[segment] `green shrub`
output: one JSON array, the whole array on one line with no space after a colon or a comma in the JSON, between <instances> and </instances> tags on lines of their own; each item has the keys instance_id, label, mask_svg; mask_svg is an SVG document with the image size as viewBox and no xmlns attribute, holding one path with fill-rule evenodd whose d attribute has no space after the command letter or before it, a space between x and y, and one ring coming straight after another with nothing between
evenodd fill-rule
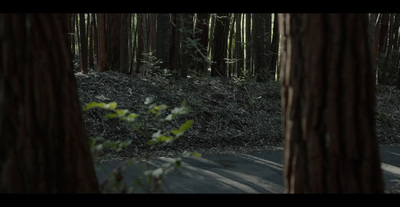
<instances>
[{"instance_id":1,"label":"green shrub","mask_svg":"<svg viewBox=\"0 0 400 207\"><path fill-rule=\"evenodd\" d=\"M168 107L163 104L159 105L155 104L151 98L146 98L144 103L148 109L139 114L133 113L126 109L118 109L116 102L105 103L101 102L93 102L86 104L84 111L85 111L95 108L100 108L109 111L103 118L108 119L117 118L126 123L135 131L141 134L146 138L148 147L158 144L169 144L183 135L193 125L193 120L188 120L179 127L164 131L160 129L155 129L149 125L153 122L162 123L171 121L177 117L185 114L189 112L189 109L186 105L186 101L182 102L181 107L176 107L171 110L169 114L165 113ZM165 175L175 169L175 167L181 167L181 163L182 157L190 156L201 157L199 153L184 151L180 157L175 158L172 163L166 163L157 169L149 170L149 156L146 156L145 164L142 166L143 160L136 159L134 158L125 163L126 165L135 164L143 170L144 178L137 178L133 181L134 185L128 189L122 184L122 174L121 169L125 169L126 166L113 171L103 185L102 192L125 192L132 193L138 185L146 192L162 192L161 184ZM131 140L122 142L116 141L105 141L100 144L95 144L99 141L104 141L100 138L90 138L89 143L94 161L96 160L102 150L108 148L118 151L131 144ZM113 189L105 189L106 183L110 181L114 183L111 185ZM148 149L147 154L150 153Z\"/></svg>"}]
</instances>

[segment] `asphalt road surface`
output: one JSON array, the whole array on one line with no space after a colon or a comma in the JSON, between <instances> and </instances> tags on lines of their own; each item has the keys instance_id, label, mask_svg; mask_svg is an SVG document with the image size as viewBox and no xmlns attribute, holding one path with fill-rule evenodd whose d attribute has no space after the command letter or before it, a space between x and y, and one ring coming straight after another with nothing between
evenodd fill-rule
<instances>
[{"instance_id":1,"label":"asphalt road surface","mask_svg":"<svg viewBox=\"0 0 400 207\"><path fill-rule=\"evenodd\" d=\"M202 154L201 158L189 157L182 158L182 166L170 172L164 176L164 181L162 185L162 193L176 193L185 194L197 193L216 194L221 193L225 194L229 193L247 193L258 194L262 193L271 194L279 194L284 192L283 169L283 150L265 150L246 153L230 154L216 154L212 155ZM392 147L381 147L381 151L382 168L384 175L386 193L400 193L400 186L394 191L396 185L400 185L400 146ZM95 166L99 182L104 183L110 173L114 169L123 169L118 167L124 166L126 168L121 171L123 175L123 182L127 185L132 186L135 179L144 178L143 171L136 164L123 164L127 162L122 161L116 163L104 164ZM150 169L156 169L166 163L172 162L172 158L160 158L150 161ZM138 187L134 192L139 193L145 193L146 189Z\"/></svg>"}]
</instances>

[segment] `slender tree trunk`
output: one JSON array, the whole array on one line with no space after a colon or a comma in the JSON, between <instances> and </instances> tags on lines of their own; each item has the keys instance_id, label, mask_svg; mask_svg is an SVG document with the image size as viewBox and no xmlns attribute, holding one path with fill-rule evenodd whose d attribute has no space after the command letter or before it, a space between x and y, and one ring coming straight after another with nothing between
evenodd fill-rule
<instances>
[{"instance_id":1,"label":"slender tree trunk","mask_svg":"<svg viewBox=\"0 0 400 207\"><path fill-rule=\"evenodd\" d=\"M210 30L209 35L209 44L208 42L209 47L208 51L207 56L211 58L212 56L212 52L214 49L213 43L214 35L216 14L212 14L211 17L210 27L209 32Z\"/></svg>"},{"instance_id":2,"label":"slender tree trunk","mask_svg":"<svg viewBox=\"0 0 400 207\"><path fill-rule=\"evenodd\" d=\"M171 29L171 33L170 50L170 62L169 60L170 65L170 69L173 73L173 74L177 76L178 75L179 61L179 53L180 33L176 30L178 30L178 23L177 19L178 14L174 13L175 14L172 14L171 20L173 25Z\"/></svg>"},{"instance_id":3,"label":"slender tree trunk","mask_svg":"<svg viewBox=\"0 0 400 207\"><path fill-rule=\"evenodd\" d=\"M121 16L120 36L120 67L119 71L122 73L128 74L129 72L129 61L128 50L128 46L129 18L129 14L125 13L122 13Z\"/></svg>"},{"instance_id":4,"label":"slender tree trunk","mask_svg":"<svg viewBox=\"0 0 400 207\"><path fill-rule=\"evenodd\" d=\"M246 21L245 19L246 25L245 31L246 39L246 46L245 44L246 52L246 69L250 75L252 73L250 73L252 66L251 68L252 62L252 50L251 33L251 13L246 13Z\"/></svg>"},{"instance_id":5,"label":"slender tree trunk","mask_svg":"<svg viewBox=\"0 0 400 207\"><path fill-rule=\"evenodd\" d=\"M270 55L267 54L271 52L271 45L270 38L271 40L270 33L271 25L270 16L268 19L267 16L272 14L267 14L253 13L252 16L253 23L252 34L252 41L253 43L252 50L253 48L252 55L254 63L254 71L256 76L256 80L262 82L269 80L272 80L272 75L270 69L269 71L268 63L270 63ZM270 22L267 24L267 20ZM267 27L268 24L268 29Z\"/></svg>"},{"instance_id":6,"label":"slender tree trunk","mask_svg":"<svg viewBox=\"0 0 400 207\"><path fill-rule=\"evenodd\" d=\"M235 55L237 60L236 61L235 66L235 70L237 77L240 77L241 73L241 69L242 70L244 66L243 62L244 64L243 58L244 60L244 52L242 40L241 19L241 13L236 13L235 16L236 20L236 24L235 43Z\"/></svg>"},{"instance_id":7,"label":"slender tree trunk","mask_svg":"<svg viewBox=\"0 0 400 207\"><path fill-rule=\"evenodd\" d=\"M235 32L234 31L235 18L233 18L230 14L229 18L231 19L232 17L232 21L230 21L229 39L229 43L228 50L229 51L228 56L229 62L227 66L228 68L228 78L231 78L232 76L234 64L232 64L232 61L234 57L233 54L233 37Z\"/></svg>"},{"instance_id":8,"label":"slender tree trunk","mask_svg":"<svg viewBox=\"0 0 400 207\"><path fill-rule=\"evenodd\" d=\"M281 68L282 98L282 111L284 115L285 150L284 159L284 169L285 191L289 193L383 193L383 179L380 164L380 157L375 128L375 78L372 66L372 57L368 42L366 14L282 14L279 18L282 37Z\"/></svg>"},{"instance_id":9,"label":"slender tree trunk","mask_svg":"<svg viewBox=\"0 0 400 207\"><path fill-rule=\"evenodd\" d=\"M375 13L371 13L369 16L369 20L368 29L369 39L371 47L371 54L373 54L375 53L375 47L376 29L376 22L377 14ZM376 60L373 61L374 67L376 66ZM374 59L376 57L374 54Z\"/></svg>"},{"instance_id":10,"label":"slender tree trunk","mask_svg":"<svg viewBox=\"0 0 400 207\"><path fill-rule=\"evenodd\" d=\"M216 19L213 44L214 48L212 55L212 62L213 60L211 67L211 76L215 76L226 77L227 73L225 59L227 56L227 44L229 25L229 17L228 13L218 13Z\"/></svg>"},{"instance_id":11,"label":"slender tree trunk","mask_svg":"<svg viewBox=\"0 0 400 207\"><path fill-rule=\"evenodd\" d=\"M97 24L97 20L96 16L98 16L94 13L92 13L92 20L93 28L94 40L93 44L94 48L94 62L95 60L97 65L98 51L98 41L99 43L98 37Z\"/></svg>"},{"instance_id":12,"label":"slender tree trunk","mask_svg":"<svg viewBox=\"0 0 400 207\"><path fill-rule=\"evenodd\" d=\"M278 58L279 48L279 34L278 17L277 13L274 13L273 33L272 40L272 53L271 64L271 68L273 71L274 75L273 80L275 80L275 73L277 78L279 78Z\"/></svg>"},{"instance_id":13,"label":"slender tree trunk","mask_svg":"<svg viewBox=\"0 0 400 207\"><path fill-rule=\"evenodd\" d=\"M106 34L107 42L106 46L107 52L107 70L109 70L118 71L120 67L120 41L121 19L121 13L115 13L111 14L107 14L106 17L106 23L107 21L106 29L107 33Z\"/></svg>"},{"instance_id":14,"label":"slender tree trunk","mask_svg":"<svg viewBox=\"0 0 400 207\"><path fill-rule=\"evenodd\" d=\"M148 36L148 51L150 52L154 52L152 51L156 50L157 40L157 13L152 13L148 14L148 31L149 29Z\"/></svg>"},{"instance_id":15,"label":"slender tree trunk","mask_svg":"<svg viewBox=\"0 0 400 207\"><path fill-rule=\"evenodd\" d=\"M72 17L71 22L71 47L72 55L72 59L74 59L76 54L75 47L75 43L76 45L75 41L77 34L77 32L75 32L75 21L77 14L71 14Z\"/></svg>"},{"instance_id":16,"label":"slender tree trunk","mask_svg":"<svg viewBox=\"0 0 400 207\"><path fill-rule=\"evenodd\" d=\"M80 68L82 73L85 74L88 72L88 41L85 30L85 15L84 13L80 13L80 46L81 44L80 51Z\"/></svg>"},{"instance_id":17,"label":"slender tree trunk","mask_svg":"<svg viewBox=\"0 0 400 207\"><path fill-rule=\"evenodd\" d=\"M99 13L98 16L98 36L99 34L98 41L99 39L98 46L98 55L97 59L98 63L98 70L99 72L103 72L106 71L107 65L107 58L106 47L105 28L105 14L103 13Z\"/></svg>"},{"instance_id":18,"label":"slender tree trunk","mask_svg":"<svg viewBox=\"0 0 400 207\"><path fill-rule=\"evenodd\" d=\"M180 35L181 37L179 43L180 41L180 77L182 78L186 78L189 72L189 68L190 58L189 53L191 52L186 42L187 42L186 38L193 38L192 35L193 25L194 27L193 20L193 13L179 13L178 22L178 24L180 28Z\"/></svg>"},{"instance_id":19,"label":"slender tree trunk","mask_svg":"<svg viewBox=\"0 0 400 207\"><path fill-rule=\"evenodd\" d=\"M134 60L135 56L135 52L137 49L137 31L138 33L137 22L136 25L132 24L133 35L132 40L132 50L131 59L130 72L131 76L135 76L136 72L134 70L134 66L136 67L137 65ZM133 20L137 19L138 14L132 14L132 22L136 22ZM136 55L137 57L137 52Z\"/></svg>"},{"instance_id":20,"label":"slender tree trunk","mask_svg":"<svg viewBox=\"0 0 400 207\"><path fill-rule=\"evenodd\" d=\"M0 193L98 193L99 189L86 135L80 106L78 100L77 88L73 73L70 48L68 46L66 24L63 14L0 14L0 44L2 48L0 58L0 93L2 97L0 101Z\"/></svg>"},{"instance_id":21,"label":"slender tree trunk","mask_svg":"<svg viewBox=\"0 0 400 207\"><path fill-rule=\"evenodd\" d=\"M143 28L143 22L144 16L142 16L146 14L137 14L137 28L138 32L137 41L138 42L136 56L136 65L137 63L136 69L136 73L140 73L140 69L142 65L143 56L144 48L144 38L145 32Z\"/></svg>"},{"instance_id":22,"label":"slender tree trunk","mask_svg":"<svg viewBox=\"0 0 400 207\"><path fill-rule=\"evenodd\" d=\"M195 25L196 29L200 30L202 32L197 33L197 39L200 39L200 44L201 48L200 49L202 53L206 56L207 56L207 47L209 40L208 36L209 30L209 24L210 14L208 13L197 13L197 20ZM200 62L196 68L198 72L205 73L207 72L208 63L207 63L204 61L200 61Z\"/></svg>"},{"instance_id":23,"label":"slender tree trunk","mask_svg":"<svg viewBox=\"0 0 400 207\"><path fill-rule=\"evenodd\" d=\"M387 38L388 34L389 18L389 14L387 13L382 13L381 16L381 20L380 29L378 43L379 43L378 48L378 84L387 84L388 73L387 68L383 68L383 61L381 61L381 59L386 52L387 48Z\"/></svg>"},{"instance_id":24,"label":"slender tree trunk","mask_svg":"<svg viewBox=\"0 0 400 207\"><path fill-rule=\"evenodd\" d=\"M157 40L156 57L163 62L160 63L160 68L163 69L169 68L169 52L170 38L171 32L170 34L171 27L170 18L170 14L168 13L161 13L157 14Z\"/></svg>"},{"instance_id":25,"label":"slender tree trunk","mask_svg":"<svg viewBox=\"0 0 400 207\"><path fill-rule=\"evenodd\" d=\"M94 68L94 49L93 51L94 43L94 34L93 36L94 30L94 22L92 18L92 22L91 20L89 30L89 36L88 34L89 38L89 68Z\"/></svg>"}]
</instances>

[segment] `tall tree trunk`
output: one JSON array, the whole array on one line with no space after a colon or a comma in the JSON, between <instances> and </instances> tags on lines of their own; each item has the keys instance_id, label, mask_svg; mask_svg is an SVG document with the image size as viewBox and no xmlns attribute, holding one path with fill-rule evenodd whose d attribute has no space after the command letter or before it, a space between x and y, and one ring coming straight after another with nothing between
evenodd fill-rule
<instances>
[{"instance_id":1,"label":"tall tree trunk","mask_svg":"<svg viewBox=\"0 0 400 207\"><path fill-rule=\"evenodd\" d=\"M232 17L232 15L229 15L229 19L233 18L232 19L232 21L230 21L230 23L229 28L230 26L229 34L229 38L228 55L228 59L229 59L227 67L228 67L228 77L231 78L233 71L234 64L232 64L232 61L234 57L233 54L233 37L235 33L234 30L235 18Z\"/></svg>"},{"instance_id":2,"label":"tall tree trunk","mask_svg":"<svg viewBox=\"0 0 400 207\"><path fill-rule=\"evenodd\" d=\"M245 19L246 26L245 30L246 40L246 63L246 69L248 72L248 74L252 74L250 73L252 66L252 56L251 58L252 50L251 33L251 13L246 13L246 21Z\"/></svg>"},{"instance_id":3,"label":"tall tree trunk","mask_svg":"<svg viewBox=\"0 0 400 207\"><path fill-rule=\"evenodd\" d=\"M214 34L213 44L212 61L213 61L211 67L211 76L215 76L226 77L227 73L226 68L225 58L227 57L227 44L229 25L229 17L228 13L218 13L216 17L216 20Z\"/></svg>"},{"instance_id":4,"label":"tall tree trunk","mask_svg":"<svg viewBox=\"0 0 400 207\"><path fill-rule=\"evenodd\" d=\"M146 14L137 14L137 30L138 34L137 39L137 45L136 60L136 64L137 64L135 73L140 73L140 69L142 65L144 49L144 40L145 32L143 28L143 19L145 18L144 15Z\"/></svg>"},{"instance_id":5,"label":"tall tree trunk","mask_svg":"<svg viewBox=\"0 0 400 207\"><path fill-rule=\"evenodd\" d=\"M169 63L170 65L170 69L174 75L178 76L179 60L179 56L180 40L180 34L178 31L178 23L177 19L178 14L176 13L175 13L171 15L171 21L173 25L171 29L170 50L169 49L170 55L170 59Z\"/></svg>"},{"instance_id":6,"label":"tall tree trunk","mask_svg":"<svg viewBox=\"0 0 400 207\"><path fill-rule=\"evenodd\" d=\"M152 13L148 14L148 20L147 24L148 32L148 51L150 52L154 52L152 51L156 50L157 40L157 13Z\"/></svg>"},{"instance_id":7,"label":"tall tree trunk","mask_svg":"<svg viewBox=\"0 0 400 207\"><path fill-rule=\"evenodd\" d=\"M369 14L369 21L368 28L369 40L371 47L371 53L374 54L375 52L375 47L376 29L376 21L377 15L376 13L373 13ZM376 65L376 61L378 60L374 60L373 62L374 66L373 64L374 68ZM373 57L375 58L376 56L374 55Z\"/></svg>"},{"instance_id":8,"label":"tall tree trunk","mask_svg":"<svg viewBox=\"0 0 400 207\"><path fill-rule=\"evenodd\" d=\"M106 39L107 45L106 43L107 57L107 70L109 70L118 71L120 67L120 43L121 17L121 13L113 13L111 14L106 14L106 35L107 41Z\"/></svg>"},{"instance_id":9,"label":"tall tree trunk","mask_svg":"<svg viewBox=\"0 0 400 207\"><path fill-rule=\"evenodd\" d=\"M0 14L0 44L2 48L0 58L0 93L2 97L0 101L0 193L98 193L99 189L86 135L80 106L78 100L77 88L73 73L70 48L68 47L66 26L63 14Z\"/></svg>"},{"instance_id":10,"label":"tall tree trunk","mask_svg":"<svg viewBox=\"0 0 400 207\"><path fill-rule=\"evenodd\" d=\"M284 159L284 169L285 191L289 193L383 193L383 179L380 164L380 157L375 128L375 78L372 66L372 57L368 42L367 25L367 14L282 14L279 18L282 37L281 68L282 98L282 111L284 115L285 150Z\"/></svg>"},{"instance_id":11,"label":"tall tree trunk","mask_svg":"<svg viewBox=\"0 0 400 207\"><path fill-rule=\"evenodd\" d=\"M99 72L103 72L106 71L107 66L107 62L106 43L105 22L105 14L103 13L99 13L98 16L98 36L99 34L98 41L99 39L98 46L98 55L97 59L98 63L98 70Z\"/></svg>"},{"instance_id":12,"label":"tall tree trunk","mask_svg":"<svg viewBox=\"0 0 400 207\"><path fill-rule=\"evenodd\" d=\"M171 27L170 18L170 14L168 13L158 13L157 16L157 40L156 57L163 62L160 63L160 68L163 69L169 68L169 56L170 34Z\"/></svg>"},{"instance_id":13,"label":"tall tree trunk","mask_svg":"<svg viewBox=\"0 0 400 207\"><path fill-rule=\"evenodd\" d=\"M235 67L235 71L237 75L237 77L240 77L241 73L242 68L243 70L244 64L244 60L243 62L244 56L244 50L242 41L241 22L242 17L241 19L242 14L240 13L236 13L235 16L236 20L236 24L235 43L235 54L237 61L236 59Z\"/></svg>"},{"instance_id":14,"label":"tall tree trunk","mask_svg":"<svg viewBox=\"0 0 400 207\"><path fill-rule=\"evenodd\" d=\"M209 24L210 14L208 13L197 13L197 19L195 27L201 31L202 32L197 33L197 39L200 39L200 44L201 48L200 49L204 56L207 56L207 48L209 40L208 36L209 30ZM207 71L208 65L209 64L204 61L200 61L200 62L196 68L198 71L199 72L206 73Z\"/></svg>"},{"instance_id":15,"label":"tall tree trunk","mask_svg":"<svg viewBox=\"0 0 400 207\"><path fill-rule=\"evenodd\" d=\"M77 14L71 14L72 17L71 22L71 43L72 59L74 59L76 54L75 47L75 43L76 45L75 41L77 34L75 31L75 21Z\"/></svg>"},{"instance_id":16,"label":"tall tree trunk","mask_svg":"<svg viewBox=\"0 0 400 207\"><path fill-rule=\"evenodd\" d=\"M379 37L378 42L379 40L378 51L378 77L378 84L387 84L387 81L388 73L387 69L383 67L383 60L381 65L380 63L381 61L381 57L386 53L387 47L388 26L389 26L389 13L382 13L381 16L380 28Z\"/></svg>"},{"instance_id":17,"label":"tall tree trunk","mask_svg":"<svg viewBox=\"0 0 400 207\"><path fill-rule=\"evenodd\" d=\"M92 16L92 19L90 23L89 31L87 32L89 32L88 37L89 35L89 68L94 68L94 34L93 36L94 30L94 21ZM91 15L89 14L88 14L89 16Z\"/></svg>"},{"instance_id":18,"label":"tall tree trunk","mask_svg":"<svg viewBox=\"0 0 400 207\"><path fill-rule=\"evenodd\" d=\"M180 28L180 37L181 35L180 42L180 77L182 78L186 78L188 74L189 68L190 58L189 53L191 52L186 39L188 38L192 39L193 29L193 13L179 13L178 16L178 24Z\"/></svg>"},{"instance_id":19,"label":"tall tree trunk","mask_svg":"<svg viewBox=\"0 0 400 207\"><path fill-rule=\"evenodd\" d=\"M80 68L82 73L86 74L88 71L88 41L85 30L85 15L84 13L80 13L80 46L81 44L80 51Z\"/></svg>"},{"instance_id":20,"label":"tall tree trunk","mask_svg":"<svg viewBox=\"0 0 400 207\"><path fill-rule=\"evenodd\" d=\"M98 51L98 41L99 43L98 37L97 20L96 16L98 16L94 13L92 13L92 17L93 31L94 39L92 40L94 40L93 44L94 50L93 54L95 58L94 59L96 62L97 65Z\"/></svg>"},{"instance_id":21,"label":"tall tree trunk","mask_svg":"<svg viewBox=\"0 0 400 207\"><path fill-rule=\"evenodd\" d=\"M278 76L279 78L279 68L277 68L278 64L279 43L279 34L278 17L277 13L274 13L273 33L272 38L272 51L271 64L271 68L273 71L274 77L273 75L273 80L275 80L275 73L277 78Z\"/></svg>"},{"instance_id":22,"label":"tall tree trunk","mask_svg":"<svg viewBox=\"0 0 400 207\"><path fill-rule=\"evenodd\" d=\"M134 60L135 56L135 52L137 47L137 34L138 30L137 28L137 24L136 22L136 26L132 23L132 31L133 35L132 40L132 52L131 57L130 72L131 76L135 76L136 72L134 71L134 67L138 66L137 65ZM132 14L132 22L134 22L138 15L136 14Z\"/></svg>"},{"instance_id":23,"label":"tall tree trunk","mask_svg":"<svg viewBox=\"0 0 400 207\"><path fill-rule=\"evenodd\" d=\"M252 40L253 44L252 49L253 49L252 53L254 64L254 71L256 76L256 80L263 82L268 80L272 80L272 76L271 71L268 66L270 62L271 56L268 54L271 53L271 41L270 43L271 38L270 34L271 26L271 17L270 19L271 14L267 14L253 13L252 16L253 23L252 36Z\"/></svg>"},{"instance_id":24,"label":"tall tree trunk","mask_svg":"<svg viewBox=\"0 0 400 207\"><path fill-rule=\"evenodd\" d=\"M130 20L130 15L127 13L122 13L121 16L120 35L120 67L119 71L122 73L129 74L129 64L128 45L128 36Z\"/></svg>"}]
</instances>

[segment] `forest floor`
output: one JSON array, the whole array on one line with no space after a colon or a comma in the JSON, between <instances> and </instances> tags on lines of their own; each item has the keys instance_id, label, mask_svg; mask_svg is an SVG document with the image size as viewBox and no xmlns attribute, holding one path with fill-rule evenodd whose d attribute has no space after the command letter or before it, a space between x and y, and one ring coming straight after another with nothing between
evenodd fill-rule
<instances>
[{"instance_id":1,"label":"forest floor","mask_svg":"<svg viewBox=\"0 0 400 207\"><path fill-rule=\"evenodd\" d=\"M93 138L101 137L105 140L120 141L132 140L131 144L119 151L104 150L97 161L99 163L118 161L133 157L142 157L146 156L155 157L170 157L179 155L186 150L194 152L211 154L218 153L228 153L282 149L282 134L280 88L279 82L256 83L258 82L198 76L185 79L178 79L162 76L146 76L132 77L116 72L109 71L103 73L91 72L87 74L75 73L78 86L79 101L83 109L88 102L117 102L119 109L127 109L131 112L142 113L148 110L144 103L147 98L152 98L156 104L164 104L168 106L167 113L185 101L190 110L188 114L182 115L167 124L149 120L148 127L155 132L159 129L164 131L177 128L187 120L194 120L193 125L183 136L168 145L158 144L149 148L146 138L133 130L126 124L116 119L104 120L104 116L107 112L102 109L93 109L83 112L88 136ZM379 145L400 145L400 91L390 86L377 86L377 101L376 128Z\"/></svg>"}]
</instances>

